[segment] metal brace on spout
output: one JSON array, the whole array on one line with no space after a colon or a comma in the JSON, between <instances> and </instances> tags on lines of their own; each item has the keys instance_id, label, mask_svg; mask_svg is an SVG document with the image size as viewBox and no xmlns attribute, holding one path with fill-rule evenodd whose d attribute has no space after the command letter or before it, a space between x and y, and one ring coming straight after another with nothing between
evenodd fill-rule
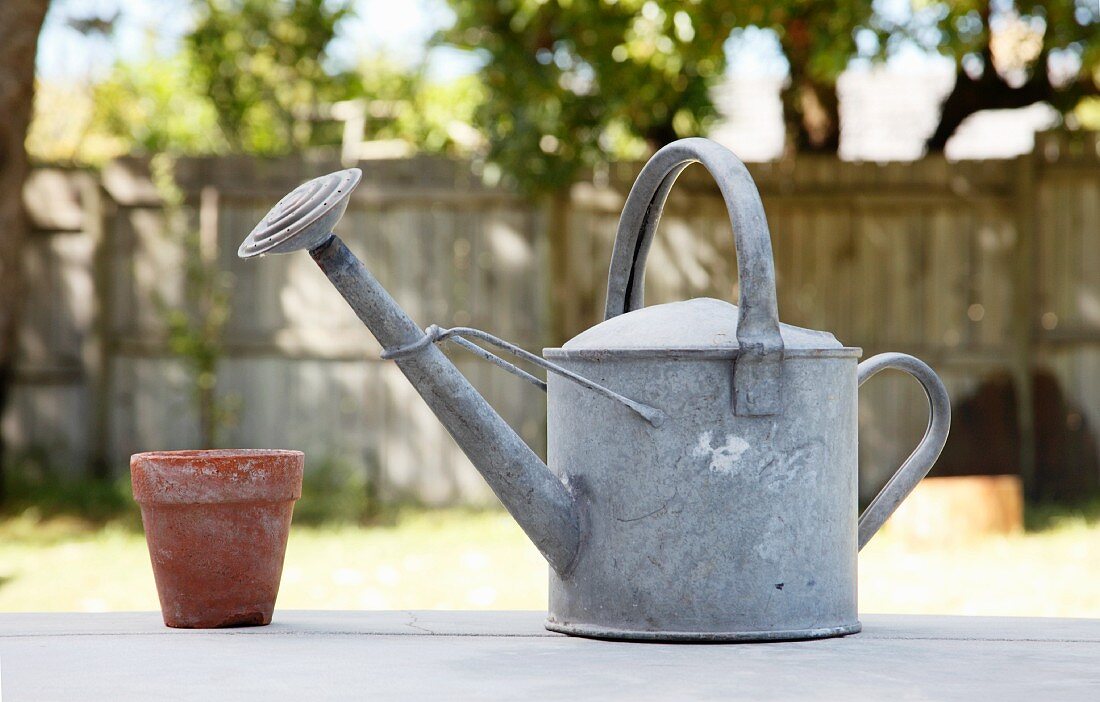
<instances>
[{"instance_id":1,"label":"metal brace on spout","mask_svg":"<svg viewBox=\"0 0 1100 702\"><path fill-rule=\"evenodd\" d=\"M449 340L463 348L534 385L544 392L547 388L546 382L465 338L472 337L501 348L518 357L568 379L581 386L626 406L654 426L660 426L666 418L665 413L658 409L635 401L508 342L485 331L468 327L443 328L433 324L425 328L425 335L413 343L394 349L384 349L380 357L385 360L398 360L415 354L433 344Z\"/></svg>"}]
</instances>

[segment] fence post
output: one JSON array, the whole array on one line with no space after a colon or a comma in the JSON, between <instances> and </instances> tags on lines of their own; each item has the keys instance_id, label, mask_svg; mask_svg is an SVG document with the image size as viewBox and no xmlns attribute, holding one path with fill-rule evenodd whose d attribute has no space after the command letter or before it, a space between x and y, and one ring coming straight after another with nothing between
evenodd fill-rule
<instances>
[{"instance_id":1,"label":"fence post","mask_svg":"<svg viewBox=\"0 0 1100 702\"><path fill-rule=\"evenodd\" d=\"M1038 153L1038 143L1033 151L1016 159L1015 198L1016 251L1014 258L1012 364L1017 403L1016 409L1019 438L1019 466L1025 494L1034 494L1036 459L1033 374L1033 362L1037 347L1034 334L1036 293L1035 280L1037 263L1036 230L1036 203L1038 192L1036 176Z\"/></svg>"},{"instance_id":2,"label":"fence post","mask_svg":"<svg viewBox=\"0 0 1100 702\"><path fill-rule=\"evenodd\" d=\"M549 292L550 345L555 346L562 344L576 333L576 316L571 259L571 243L572 237L570 212L571 202L571 189L567 186L548 197L548 229L550 248L550 288Z\"/></svg>"},{"instance_id":3,"label":"fence post","mask_svg":"<svg viewBox=\"0 0 1100 702\"><path fill-rule=\"evenodd\" d=\"M94 479L108 479L112 473L110 462L110 395L111 317L110 310L112 270L111 263L110 228L107 223L106 196L99 174L90 174L82 183L81 194L85 234L92 242L92 276L93 290L91 326L82 343L82 365L89 395L88 430L88 471Z\"/></svg>"},{"instance_id":4,"label":"fence post","mask_svg":"<svg viewBox=\"0 0 1100 702\"><path fill-rule=\"evenodd\" d=\"M214 186L202 186L199 193L198 214L199 240L198 253L203 271L218 270L219 191ZM204 448L215 448L218 443L219 426L217 389L216 385L206 386L200 377L196 379L198 386L198 414L201 442ZM209 317L215 304L213 297L217 294L204 289L199 294L198 304L200 308L199 313L204 320ZM215 286L219 283L207 281L203 286ZM186 280L183 285L193 285L194 281Z\"/></svg>"}]
</instances>

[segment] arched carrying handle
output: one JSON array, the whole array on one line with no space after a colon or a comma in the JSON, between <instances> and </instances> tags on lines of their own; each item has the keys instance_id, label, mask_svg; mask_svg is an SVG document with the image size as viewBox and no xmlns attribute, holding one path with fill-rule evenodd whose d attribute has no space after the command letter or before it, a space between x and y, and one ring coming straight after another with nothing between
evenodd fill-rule
<instances>
[{"instance_id":1,"label":"arched carrying handle","mask_svg":"<svg viewBox=\"0 0 1100 702\"><path fill-rule=\"evenodd\" d=\"M646 258L669 192L680 173L692 163L702 163L717 181L726 205L733 229L740 283L739 316L736 335L740 349L734 370L734 412L740 416L758 416L778 414L781 410L781 374L783 347L779 327L773 259L769 230L759 193L746 167L732 152L707 139L691 138L674 142L659 150L642 169L629 194L619 224L610 267L605 320L642 307Z\"/></svg>"},{"instance_id":2,"label":"arched carrying handle","mask_svg":"<svg viewBox=\"0 0 1100 702\"><path fill-rule=\"evenodd\" d=\"M878 372L890 368L901 370L910 374L921 384L928 398L930 415L926 431L921 441L890 480L860 516L858 524L858 549L862 549L915 487L928 473L941 453L949 433L951 418L950 400L946 389L937 374L924 362L912 356L899 353L886 353L871 357L858 365L857 378L860 386Z\"/></svg>"}]
</instances>

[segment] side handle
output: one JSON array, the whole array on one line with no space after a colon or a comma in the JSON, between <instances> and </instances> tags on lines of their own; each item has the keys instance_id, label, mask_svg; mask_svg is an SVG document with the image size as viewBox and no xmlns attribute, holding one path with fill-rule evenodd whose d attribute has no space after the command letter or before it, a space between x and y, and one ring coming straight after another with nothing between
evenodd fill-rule
<instances>
[{"instance_id":1,"label":"side handle","mask_svg":"<svg viewBox=\"0 0 1100 702\"><path fill-rule=\"evenodd\" d=\"M928 365L915 357L900 353L885 353L871 357L858 365L857 376L859 386L881 371L890 368L901 370L910 374L921 384L928 398L930 415L925 433L921 441L866 509L860 516L858 522L858 549L862 549L915 487L928 473L941 453L949 434L951 415L950 399L941 379Z\"/></svg>"}]
</instances>

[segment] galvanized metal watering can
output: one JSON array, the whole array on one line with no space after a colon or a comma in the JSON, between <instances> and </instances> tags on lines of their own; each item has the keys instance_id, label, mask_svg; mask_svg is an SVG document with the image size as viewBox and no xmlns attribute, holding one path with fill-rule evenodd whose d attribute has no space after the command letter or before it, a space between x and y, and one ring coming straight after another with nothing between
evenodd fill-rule
<instances>
[{"instance_id":1,"label":"galvanized metal watering can","mask_svg":"<svg viewBox=\"0 0 1100 702\"><path fill-rule=\"evenodd\" d=\"M361 175L355 168L304 183L275 207L240 246L242 258L305 248L398 365L551 565L548 629L584 636L644 640L758 641L827 637L859 632L856 595L857 553L935 462L949 433L950 405L944 385L926 364L906 354L883 354L857 364L861 349L842 346L832 334L779 324L770 236L758 192L745 166L725 148L704 139L684 139L659 150L643 169L629 195L618 229L610 271L605 320L540 358L475 329L419 328L332 231ZM740 283L739 305L706 298L643 308L643 280L647 254L669 190L685 167L701 162L717 180L733 225ZM931 415L925 437L857 522L857 387L886 367L912 374L928 394ZM481 397L435 344L447 338L541 385L540 381L467 339L475 337L547 368L548 467Z\"/></svg>"}]
</instances>

